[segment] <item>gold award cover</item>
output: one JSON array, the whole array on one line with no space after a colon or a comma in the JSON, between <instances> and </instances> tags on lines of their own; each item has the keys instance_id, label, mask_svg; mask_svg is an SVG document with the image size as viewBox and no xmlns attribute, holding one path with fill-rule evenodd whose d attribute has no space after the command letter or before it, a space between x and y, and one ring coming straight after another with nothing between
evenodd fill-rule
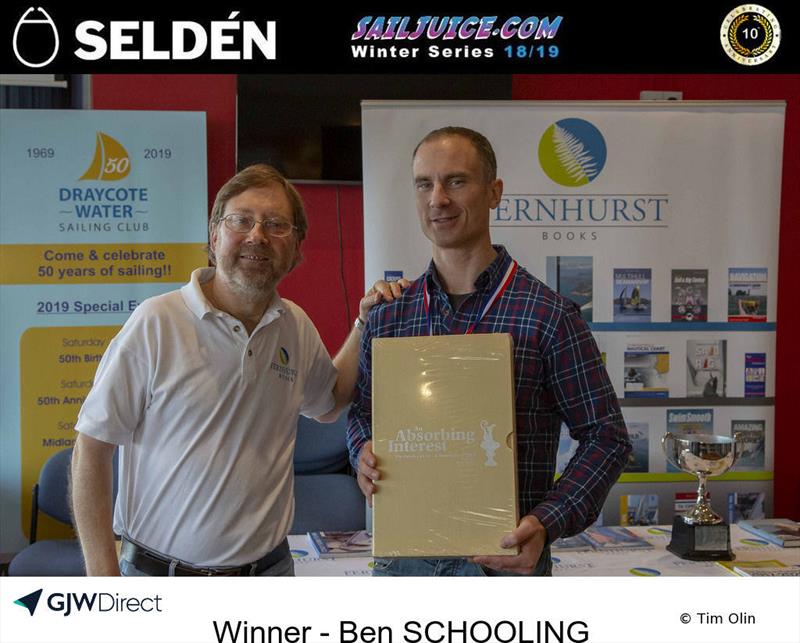
<instances>
[{"instance_id":1,"label":"gold award cover","mask_svg":"<svg viewBox=\"0 0 800 643\"><path fill-rule=\"evenodd\" d=\"M378 557L438 557L484 555L516 555L516 549L500 549L500 539L518 525L513 368L513 340L507 333L400 338L380 338L373 340L373 447L381 474L373 510L373 554Z\"/></svg>"}]
</instances>

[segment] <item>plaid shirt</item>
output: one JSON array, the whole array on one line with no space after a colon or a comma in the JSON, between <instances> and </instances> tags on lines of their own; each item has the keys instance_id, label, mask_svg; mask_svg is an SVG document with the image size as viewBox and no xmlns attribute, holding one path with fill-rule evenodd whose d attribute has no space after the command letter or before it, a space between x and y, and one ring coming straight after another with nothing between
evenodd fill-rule
<instances>
[{"instance_id":1,"label":"plaid shirt","mask_svg":"<svg viewBox=\"0 0 800 643\"><path fill-rule=\"evenodd\" d=\"M624 467L631 448L618 402L595 342L576 305L553 291L520 266L506 289L474 329L475 333L511 333L514 343L516 422L520 515L534 514L547 530L550 542L561 536L575 534L590 525L598 516L609 490ZM372 308L362 338L357 386L349 417L347 440L352 465L357 469L358 456L364 443L371 439L371 342L374 337L420 336L428 333L423 286L426 279L430 296L430 312L434 335L463 334L479 315L488 295L499 284L512 260L503 246L494 246L498 253L489 267L475 280L476 290L454 312L433 265L395 301ZM579 442L578 449L557 483L553 481L562 420L569 428L571 437Z\"/></svg>"}]
</instances>

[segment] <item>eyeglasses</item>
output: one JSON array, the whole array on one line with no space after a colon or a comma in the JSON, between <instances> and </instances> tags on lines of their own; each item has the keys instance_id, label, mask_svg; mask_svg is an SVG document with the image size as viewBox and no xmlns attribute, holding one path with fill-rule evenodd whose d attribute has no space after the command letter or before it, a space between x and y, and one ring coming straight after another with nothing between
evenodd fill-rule
<instances>
[{"instance_id":1,"label":"eyeglasses","mask_svg":"<svg viewBox=\"0 0 800 643\"><path fill-rule=\"evenodd\" d=\"M245 234L250 232L257 223L262 226L264 230L269 236L277 238L283 238L289 236L297 227L284 219L276 218L259 221L248 215L234 213L225 216L220 219L224 222L227 228L233 232Z\"/></svg>"}]
</instances>

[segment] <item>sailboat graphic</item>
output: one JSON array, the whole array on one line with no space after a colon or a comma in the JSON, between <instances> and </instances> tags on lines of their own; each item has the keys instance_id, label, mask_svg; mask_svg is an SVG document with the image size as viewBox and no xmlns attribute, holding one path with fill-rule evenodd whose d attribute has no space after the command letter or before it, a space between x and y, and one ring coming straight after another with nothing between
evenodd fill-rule
<instances>
[{"instance_id":1,"label":"sailboat graphic","mask_svg":"<svg viewBox=\"0 0 800 643\"><path fill-rule=\"evenodd\" d=\"M125 178L130 173L130 161L128 153L122 144L112 137L98 130L96 137L96 145L93 159L88 169L80 178L80 180L96 180L113 181Z\"/></svg>"}]
</instances>

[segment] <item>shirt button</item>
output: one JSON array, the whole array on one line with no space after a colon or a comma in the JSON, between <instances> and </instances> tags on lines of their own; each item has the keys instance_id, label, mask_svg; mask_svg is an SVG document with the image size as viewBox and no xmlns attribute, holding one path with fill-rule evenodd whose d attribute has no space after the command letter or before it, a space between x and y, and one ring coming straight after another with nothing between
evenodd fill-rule
<instances>
[{"instance_id":1,"label":"shirt button","mask_svg":"<svg viewBox=\"0 0 800 643\"><path fill-rule=\"evenodd\" d=\"M233 327L233 331L235 332L239 332L240 330L240 326L237 325Z\"/></svg>"},{"instance_id":2,"label":"shirt button","mask_svg":"<svg viewBox=\"0 0 800 643\"><path fill-rule=\"evenodd\" d=\"M253 355L253 351L252 350L248 350L248 356L252 356Z\"/></svg>"}]
</instances>

